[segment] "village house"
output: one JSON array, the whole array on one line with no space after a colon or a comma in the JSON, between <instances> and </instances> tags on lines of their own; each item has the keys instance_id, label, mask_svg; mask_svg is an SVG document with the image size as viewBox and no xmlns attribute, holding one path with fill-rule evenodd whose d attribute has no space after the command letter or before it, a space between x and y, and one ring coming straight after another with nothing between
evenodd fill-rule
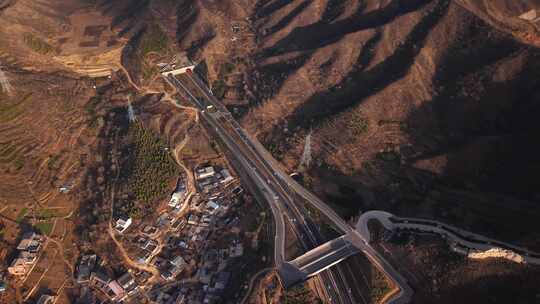
<instances>
[{"instance_id":1,"label":"village house","mask_svg":"<svg viewBox=\"0 0 540 304\"><path fill-rule=\"evenodd\" d=\"M43 237L37 234L32 232L33 233L27 233L25 234L17 247L18 252L18 256L11 264L8 268L8 272L13 275L17 276L21 276L26 274L32 267L37 260L38 253L41 248Z\"/></svg>"},{"instance_id":2,"label":"village house","mask_svg":"<svg viewBox=\"0 0 540 304\"><path fill-rule=\"evenodd\" d=\"M225 169L223 169L220 173L220 177L219 179L221 184L226 184L234 180L234 179L230 173L229 170Z\"/></svg>"},{"instance_id":3,"label":"village house","mask_svg":"<svg viewBox=\"0 0 540 304\"><path fill-rule=\"evenodd\" d=\"M190 214L188 218L188 222L186 222L190 225L197 225L199 223L200 219L200 217L194 214Z\"/></svg>"},{"instance_id":4,"label":"village house","mask_svg":"<svg viewBox=\"0 0 540 304\"><path fill-rule=\"evenodd\" d=\"M208 211L212 214L217 211L220 207L220 205L216 202L212 200L210 200L206 205Z\"/></svg>"},{"instance_id":5,"label":"village house","mask_svg":"<svg viewBox=\"0 0 540 304\"><path fill-rule=\"evenodd\" d=\"M123 298L125 294L124 290L120 284L115 280L113 280L107 285L108 289L107 290L107 295L114 301L119 300Z\"/></svg>"},{"instance_id":6,"label":"village house","mask_svg":"<svg viewBox=\"0 0 540 304\"><path fill-rule=\"evenodd\" d=\"M142 232L144 235L149 236L153 236L157 231L157 227L151 225L147 225L143 228Z\"/></svg>"},{"instance_id":7,"label":"village house","mask_svg":"<svg viewBox=\"0 0 540 304\"><path fill-rule=\"evenodd\" d=\"M130 296L134 294L138 288L138 286L133 277L128 271L124 275L120 276L117 280L118 284L122 287L127 296Z\"/></svg>"},{"instance_id":8,"label":"village house","mask_svg":"<svg viewBox=\"0 0 540 304\"><path fill-rule=\"evenodd\" d=\"M97 256L94 254L90 255L84 255L82 256L80 261L76 268L76 274L77 272L76 281L80 284L85 283L89 281L91 273L93 270L96 264L97 260Z\"/></svg>"},{"instance_id":9,"label":"village house","mask_svg":"<svg viewBox=\"0 0 540 304\"><path fill-rule=\"evenodd\" d=\"M36 304L53 304L55 301L55 297L51 295L41 295Z\"/></svg>"},{"instance_id":10,"label":"village house","mask_svg":"<svg viewBox=\"0 0 540 304\"><path fill-rule=\"evenodd\" d=\"M209 166L205 167L199 168L195 170L197 180L203 179L214 176L215 174L215 170L213 166Z\"/></svg>"},{"instance_id":11,"label":"village house","mask_svg":"<svg viewBox=\"0 0 540 304\"><path fill-rule=\"evenodd\" d=\"M115 228L119 233L123 233L126 229L130 227L132 223L132 219L129 217L123 216L117 219Z\"/></svg>"},{"instance_id":12,"label":"village house","mask_svg":"<svg viewBox=\"0 0 540 304\"><path fill-rule=\"evenodd\" d=\"M100 270L93 272L92 273L90 279L90 283L97 288L105 292L106 292L108 284L110 281L110 279L108 275Z\"/></svg>"},{"instance_id":13,"label":"village house","mask_svg":"<svg viewBox=\"0 0 540 304\"><path fill-rule=\"evenodd\" d=\"M35 233L31 232L32 233L27 233L25 234L17 247L17 250L22 251L35 252L33 253L38 252L41 247L41 244L43 240L43 237Z\"/></svg>"},{"instance_id":14,"label":"village house","mask_svg":"<svg viewBox=\"0 0 540 304\"><path fill-rule=\"evenodd\" d=\"M229 249L229 256L232 258L240 257L243 256L244 250L243 245L241 242L237 242L237 243L230 246Z\"/></svg>"},{"instance_id":15,"label":"village house","mask_svg":"<svg viewBox=\"0 0 540 304\"><path fill-rule=\"evenodd\" d=\"M175 208L180 209L182 205L182 203L186 195L186 186L182 177L180 177L177 183L176 189L172 195L168 205L172 208Z\"/></svg>"}]
</instances>

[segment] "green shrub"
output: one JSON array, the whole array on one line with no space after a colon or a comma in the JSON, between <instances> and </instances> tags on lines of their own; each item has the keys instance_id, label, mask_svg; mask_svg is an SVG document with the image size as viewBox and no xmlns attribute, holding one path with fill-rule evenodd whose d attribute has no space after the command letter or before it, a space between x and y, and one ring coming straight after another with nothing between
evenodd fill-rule
<instances>
[{"instance_id":1,"label":"green shrub","mask_svg":"<svg viewBox=\"0 0 540 304\"><path fill-rule=\"evenodd\" d=\"M226 62L222 64L220 68L219 75L221 77L223 77L229 74L234 70L235 66L234 64L229 62Z\"/></svg>"},{"instance_id":2,"label":"green shrub","mask_svg":"<svg viewBox=\"0 0 540 304\"><path fill-rule=\"evenodd\" d=\"M53 223L51 222L40 222L33 226L43 235L49 235L51 232L53 227Z\"/></svg>"},{"instance_id":3,"label":"green shrub","mask_svg":"<svg viewBox=\"0 0 540 304\"><path fill-rule=\"evenodd\" d=\"M20 223L26 215L28 211L28 209L27 208L23 208L18 214L16 218L16 222Z\"/></svg>"},{"instance_id":4,"label":"green shrub","mask_svg":"<svg viewBox=\"0 0 540 304\"><path fill-rule=\"evenodd\" d=\"M128 190L135 198L138 204L129 207L126 211L136 216L141 214L140 207L149 204L169 191L168 186L168 182L171 178L179 173L178 167L167 151L164 148L168 146L160 139L155 136L148 130L138 123L133 123L130 127L128 134L129 139L133 146L129 162L130 167L128 179Z\"/></svg>"},{"instance_id":5,"label":"green shrub","mask_svg":"<svg viewBox=\"0 0 540 304\"><path fill-rule=\"evenodd\" d=\"M51 155L47 163L48 169L51 170L57 169L59 158L60 160L60 155Z\"/></svg>"},{"instance_id":6,"label":"green shrub","mask_svg":"<svg viewBox=\"0 0 540 304\"><path fill-rule=\"evenodd\" d=\"M0 123L6 123L14 120L24 113L26 109L25 104L32 95L32 93L28 93L22 98L20 102L12 104L11 103L7 103L3 101L0 102Z\"/></svg>"},{"instance_id":7,"label":"green shrub","mask_svg":"<svg viewBox=\"0 0 540 304\"><path fill-rule=\"evenodd\" d=\"M225 95L227 88L227 87L223 79L220 78L212 82L212 91L214 94L218 99L222 99Z\"/></svg>"},{"instance_id":8,"label":"green shrub","mask_svg":"<svg viewBox=\"0 0 540 304\"><path fill-rule=\"evenodd\" d=\"M23 34L23 39L26 45L35 52L45 55L50 53L54 51L54 48L42 39L33 35L34 34L28 33Z\"/></svg>"},{"instance_id":9,"label":"green shrub","mask_svg":"<svg viewBox=\"0 0 540 304\"><path fill-rule=\"evenodd\" d=\"M15 164L15 168L16 170L20 170L24 167L25 163L25 160L21 158L17 158L14 163Z\"/></svg>"},{"instance_id":10,"label":"green shrub","mask_svg":"<svg viewBox=\"0 0 540 304\"><path fill-rule=\"evenodd\" d=\"M354 136L358 136L368 131L368 120L359 113L353 113L353 114L348 124L349 128Z\"/></svg>"},{"instance_id":11,"label":"green shrub","mask_svg":"<svg viewBox=\"0 0 540 304\"><path fill-rule=\"evenodd\" d=\"M144 58L144 56L151 52L159 52L166 51L169 46L169 39L165 32L161 28L159 25L155 23L149 26L143 36L140 46L140 50Z\"/></svg>"}]
</instances>

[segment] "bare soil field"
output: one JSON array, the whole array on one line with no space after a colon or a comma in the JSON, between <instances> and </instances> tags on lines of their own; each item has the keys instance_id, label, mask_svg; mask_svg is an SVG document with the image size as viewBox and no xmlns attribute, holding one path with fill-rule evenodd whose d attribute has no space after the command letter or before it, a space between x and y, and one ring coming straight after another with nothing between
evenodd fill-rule
<instances>
[{"instance_id":1,"label":"bare soil field","mask_svg":"<svg viewBox=\"0 0 540 304\"><path fill-rule=\"evenodd\" d=\"M0 180L2 206L0 213L4 227L2 236L3 246L7 246L11 253L1 261L3 266L8 266L15 254L13 250L24 232L34 230L48 237L47 244L33 271L22 281L15 279L9 282L6 298L15 303L16 294L19 294L18 300L30 299L41 294L44 288L57 292L62 298L64 289L70 285L65 283L71 279L71 267L77 250L70 238L72 229L71 216L77 205L77 189L85 170L84 160L87 156L94 141L95 134L88 125L89 118L83 107L93 92L90 83L61 75L48 75L40 73L31 73L12 67L6 70L11 83L15 89L12 95L1 94L0 120L2 144L2 158ZM71 190L67 193L60 193L59 188L65 186Z\"/></svg>"}]
</instances>

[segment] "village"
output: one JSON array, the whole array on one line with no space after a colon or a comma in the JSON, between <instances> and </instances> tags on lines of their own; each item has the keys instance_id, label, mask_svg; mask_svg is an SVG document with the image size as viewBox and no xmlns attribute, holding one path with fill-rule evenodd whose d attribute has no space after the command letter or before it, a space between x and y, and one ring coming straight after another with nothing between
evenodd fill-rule
<instances>
[{"instance_id":1,"label":"village","mask_svg":"<svg viewBox=\"0 0 540 304\"><path fill-rule=\"evenodd\" d=\"M80 255L76 268L74 280L83 287L78 303L142 303L146 302L163 304L182 303L222 303L222 297L235 297L230 292L232 284L241 284L242 280L238 281L240 265L245 265L240 260L247 252L256 252L260 246L258 236L265 218L264 212L255 215L247 226L241 219L240 213L250 209L243 209L246 202L245 193L238 180L228 169L215 165L204 165L194 169L195 194L189 191L189 180L185 174L180 175L163 212L155 218L138 221L126 216L119 216L114 219L114 232L132 265L125 264L126 272L116 274L97 252ZM267 260L265 255L255 254L262 264ZM252 229L256 232L246 231Z\"/></svg>"}]
</instances>

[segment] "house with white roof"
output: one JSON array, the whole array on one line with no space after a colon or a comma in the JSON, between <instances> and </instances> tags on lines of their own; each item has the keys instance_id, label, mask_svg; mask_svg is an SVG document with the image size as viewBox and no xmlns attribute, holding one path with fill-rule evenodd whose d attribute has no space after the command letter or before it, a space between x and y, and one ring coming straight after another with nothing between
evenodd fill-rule
<instances>
[{"instance_id":1,"label":"house with white roof","mask_svg":"<svg viewBox=\"0 0 540 304\"><path fill-rule=\"evenodd\" d=\"M225 184L229 182L234 180L234 179L230 173L228 169L223 169L221 172L222 179L221 177L220 182L220 183Z\"/></svg>"},{"instance_id":2,"label":"house with white roof","mask_svg":"<svg viewBox=\"0 0 540 304\"><path fill-rule=\"evenodd\" d=\"M213 166L209 166L205 167L196 169L196 179L198 180L207 178L215 175L215 170Z\"/></svg>"},{"instance_id":3,"label":"house with white roof","mask_svg":"<svg viewBox=\"0 0 540 304\"><path fill-rule=\"evenodd\" d=\"M172 195L170 200L168 204L171 208L181 207L181 204L183 200L185 197L185 192L174 192Z\"/></svg>"},{"instance_id":4,"label":"house with white roof","mask_svg":"<svg viewBox=\"0 0 540 304\"><path fill-rule=\"evenodd\" d=\"M212 200L210 200L206 205L207 209L212 213L216 212L220 207L220 205L219 204Z\"/></svg>"},{"instance_id":5,"label":"house with white roof","mask_svg":"<svg viewBox=\"0 0 540 304\"><path fill-rule=\"evenodd\" d=\"M123 233L126 229L130 227L132 223L132 219L129 217L121 217L117 219L115 228L119 233Z\"/></svg>"}]
</instances>

